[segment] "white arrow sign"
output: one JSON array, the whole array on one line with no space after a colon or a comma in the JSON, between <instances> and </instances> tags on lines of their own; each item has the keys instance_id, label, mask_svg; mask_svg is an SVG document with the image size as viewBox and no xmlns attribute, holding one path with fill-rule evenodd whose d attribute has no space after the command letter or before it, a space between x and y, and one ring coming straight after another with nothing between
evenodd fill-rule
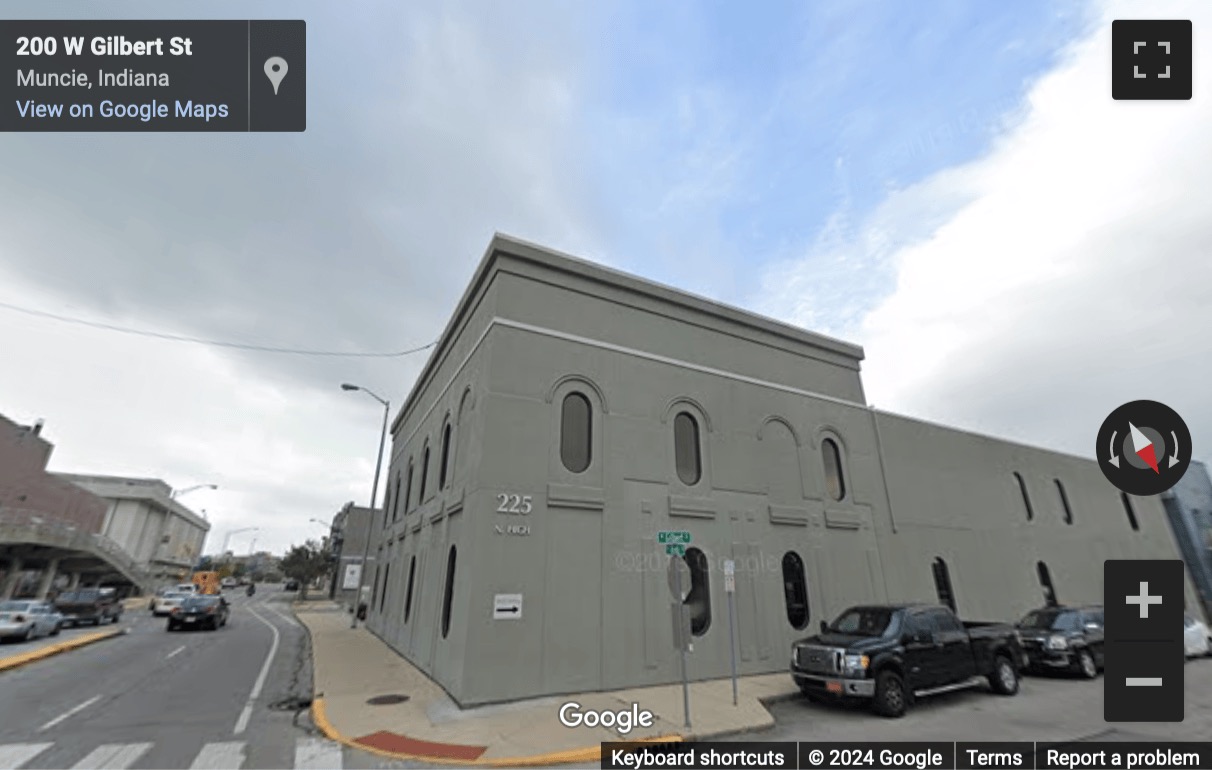
<instances>
[{"instance_id":1,"label":"white arrow sign","mask_svg":"<svg viewBox=\"0 0 1212 770\"><path fill-rule=\"evenodd\" d=\"M516 620L522 617L523 594L494 594L493 616L493 620L506 619Z\"/></svg>"}]
</instances>

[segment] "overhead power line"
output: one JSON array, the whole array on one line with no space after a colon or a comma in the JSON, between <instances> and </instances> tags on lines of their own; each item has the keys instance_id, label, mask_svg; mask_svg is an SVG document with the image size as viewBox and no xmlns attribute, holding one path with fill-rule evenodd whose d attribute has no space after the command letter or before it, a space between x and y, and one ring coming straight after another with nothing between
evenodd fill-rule
<instances>
[{"instance_id":1,"label":"overhead power line","mask_svg":"<svg viewBox=\"0 0 1212 770\"><path fill-rule=\"evenodd\" d=\"M423 351L436 345L437 341L412 349L396 352L353 352L309 350L260 345L202 338L158 332L115 325L66 316L0 302L0 307L34 316L100 329L135 335L167 340L270 353L318 356L343 357L388 358L400 357Z\"/></svg>"}]
</instances>

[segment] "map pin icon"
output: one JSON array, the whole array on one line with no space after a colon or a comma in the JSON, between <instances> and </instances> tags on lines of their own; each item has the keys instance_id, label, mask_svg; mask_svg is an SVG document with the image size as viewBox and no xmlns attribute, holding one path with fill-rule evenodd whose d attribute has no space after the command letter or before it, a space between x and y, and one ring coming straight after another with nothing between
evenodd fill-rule
<instances>
[{"instance_id":1,"label":"map pin icon","mask_svg":"<svg viewBox=\"0 0 1212 770\"><path fill-rule=\"evenodd\" d=\"M277 56L267 59L264 65L264 70L266 75L272 83L274 89L275 95L277 95L280 84L288 72L288 67L287 62L282 58Z\"/></svg>"}]
</instances>

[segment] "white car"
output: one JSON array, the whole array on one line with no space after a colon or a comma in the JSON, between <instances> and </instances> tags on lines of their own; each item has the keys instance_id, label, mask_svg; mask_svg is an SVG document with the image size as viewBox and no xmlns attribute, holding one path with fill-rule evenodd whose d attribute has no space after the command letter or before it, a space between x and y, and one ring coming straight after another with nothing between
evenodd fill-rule
<instances>
[{"instance_id":1,"label":"white car","mask_svg":"<svg viewBox=\"0 0 1212 770\"><path fill-rule=\"evenodd\" d=\"M172 589L175 592L189 594L196 594L199 590L197 585L193 583L182 583L184 584L179 584Z\"/></svg>"},{"instance_id":2,"label":"white car","mask_svg":"<svg viewBox=\"0 0 1212 770\"><path fill-rule=\"evenodd\" d=\"M0 602L0 640L13 638L28 641L38 637L58 634L61 624L61 616L57 615L53 607L44 602L25 600L10 600Z\"/></svg>"},{"instance_id":3,"label":"white car","mask_svg":"<svg viewBox=\"0 0 1212 770\"><path fill-rule=\"evenodd\" d=\"M1184 641L1185 653L1187 657L1198 657L1212 654L1212 642L1208 628L1204 623L1190 615L1185 615L1184 620Z\"/></svg>"},{"instance_id":4,"label":"white car","mask_svg":"<svg viewBox=\"0 0 1212 770\"><path fill-rule=\"evenodd\" d=\"M185 599L195 594L192 592L169 591L163 595L155 598L152 610L153 614L157 616L170 615L173 610L181 607Z\"/></svg>"}]
</instances>

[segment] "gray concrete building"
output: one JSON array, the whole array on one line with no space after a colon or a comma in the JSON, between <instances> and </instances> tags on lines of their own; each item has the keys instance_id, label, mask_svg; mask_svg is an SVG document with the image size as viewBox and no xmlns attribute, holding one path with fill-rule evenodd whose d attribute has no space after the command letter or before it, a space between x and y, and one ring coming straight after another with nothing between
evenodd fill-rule
<instances>
[{"instance_id":1,"label":"gray concrete building","mask_svg":"<svg viewBox=\"0 0 1212 770\"><path fill-rule=\"evenodd\" d=\"M170 582L187 577L199 559L210 525L205 519L172 498L172 488L162 480L74 474L56 474L61 478L105 500L108 506L100 533L115 542L144 569L154 584Z\"/></svg>"},{"instance_id":2,"label":"gray concrete building","mask_svg":"<svg viewBox=\"0 0 1212 770\"><path fill-rule=\"evenodd\" d=\"M1193 460L1187 471L1177 485L1162 497L1180 550L1187 565L1201 599L1205 613L1212 615L1212 482L1205 464Z\"/></svg>"},{"instance_id":3,"label":"gray concrete building","mask_svg":"<svg viewBox=\"0 0 1212 770\"><path fill-rule=\"evenodd\" d=\"M356 506L351 500L332 519L328 541L334 566L329 587L329 597L338 601L347 607L353 607L360 580L363 584L364 595L369 590L370 577L360 577L372 520L383 513L379 510ZM376 554L370 553L372 565Z\"/></svg>"},{"instance_id":4,"label":"gray concrete building","mask_svg":"<svg viewBox=\"0 0 1212 770\"><path fill-rule=\"evenodd\" d=\"M1107 483L1094 460L995 439L876 410L866 403L860 372L862 348L499 235L495 237L391 429L393 438L384 513L372 526L373 586L368 627L465 705L674 682L679 678L661 531L688 531L691 590L686 598L695 642L688 673L696 680L729 676L730 644L723 563L734 562L739 673L784 672L791 643L853 603L942 600L970 620L1011 620L1044 603L1100 602L1105 558L1178 558L1160 499L1125 497Z\"/></svg>"}]
</instances>

